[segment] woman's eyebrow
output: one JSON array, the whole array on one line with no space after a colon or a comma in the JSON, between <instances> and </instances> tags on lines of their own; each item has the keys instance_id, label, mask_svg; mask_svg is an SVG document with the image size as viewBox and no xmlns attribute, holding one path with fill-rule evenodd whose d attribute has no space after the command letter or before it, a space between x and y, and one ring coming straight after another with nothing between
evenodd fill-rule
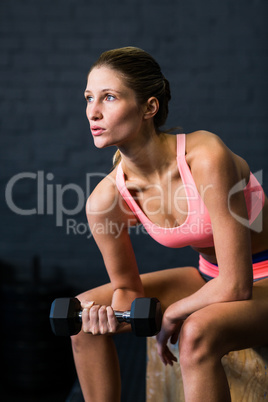
<instances>
[{"instance_id":1,"label":"woman's eyebrow","mask_svg":"<svg viewBox=\"0 0 268 402\"><path fill-rule=\"evenodd\" d=\"M106 88L101 91L102 92L109 92L110 91L115 92L119 94L121 93L121 92L112 88Z\"/></svg>"},{"instance_id":2,"label":"woman's eyebrow","mask_svg":"<svg viewBox=\"0 0 268 402\"><path fill-rule=\"evenodd\" d=\"M112 88L105 88L100 91L101 92L108 92L110 91L115 92L119 94L123 93L119 91ZM87 94L87 93L91 93L91 90L87 89L86 89L84 93Z\"/></svg>"}]
</instances>

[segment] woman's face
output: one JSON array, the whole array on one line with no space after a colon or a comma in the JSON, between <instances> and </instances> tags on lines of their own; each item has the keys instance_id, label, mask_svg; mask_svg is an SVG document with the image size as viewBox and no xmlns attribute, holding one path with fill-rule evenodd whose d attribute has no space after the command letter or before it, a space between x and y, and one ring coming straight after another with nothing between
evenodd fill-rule
<instances>
[{"instance_id":1,"label":"woman's face","mask_svg":"<svg viewBox=\"0 0 268 402\"><path fill-rule=\"evenodd\" d=\"M141 130L143 121L143 112L141 107L137 103L134 91L125 85L124 80L117 72L107 67L95 67L90 73L88 77L87 86L85 92L85 97L87 101L86 113L94 140L95 146L101 148L112 145L120 146L124 142L130 140L137 133Z\"/></svg>"}]
</instances>

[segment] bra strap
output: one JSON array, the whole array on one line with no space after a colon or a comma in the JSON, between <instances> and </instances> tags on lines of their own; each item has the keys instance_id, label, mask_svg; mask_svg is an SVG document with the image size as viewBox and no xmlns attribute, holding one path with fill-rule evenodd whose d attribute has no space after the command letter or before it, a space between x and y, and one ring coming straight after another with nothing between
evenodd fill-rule
<instances>
[{"instance_id":1,"label":"bra strap","mask_svg":"<svg viewBox=\"0 0 268 402\"><path fill-rule=\"evenodd\" d=\"M181 157L185 157L185 134L177 134L177 158Z\"/></svg>"},{"instance_id":2,"label":"bra strap","mask_svg":"<svg viewBox=\"0 0 268 402\"><path fill-rule=\"evenodd\" d=\"M124 187L125 183L124 182L124 178L121 164L121 160L120 163L119 163L116 175L116 185L119 191L120 192L121 192L123 187Z\"/></svg>"}]
</instances>

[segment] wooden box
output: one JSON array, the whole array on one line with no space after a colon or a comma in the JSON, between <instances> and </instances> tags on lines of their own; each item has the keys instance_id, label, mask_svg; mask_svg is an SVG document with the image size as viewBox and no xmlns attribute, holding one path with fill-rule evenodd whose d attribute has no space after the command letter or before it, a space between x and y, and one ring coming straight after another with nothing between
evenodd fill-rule
<instances>
[{"instance_id":1,"label":"wooden box","mask_svg":"<svg viewBox=\"0 0 268 402\"><path fill-rule=\"evenodd\" d=\"M227 377L231 393L232 402L268 402L268 347L261 347L263 348L249 349L231 352L223 357L222 361ZM179 361L178 346L169 344L169 346L178 360L173 366L164 366L157 353L155 338L147 338L147 356L146 389L146 402L184 402L184 397L183 386Z\"/></svg>"}]
</instances>

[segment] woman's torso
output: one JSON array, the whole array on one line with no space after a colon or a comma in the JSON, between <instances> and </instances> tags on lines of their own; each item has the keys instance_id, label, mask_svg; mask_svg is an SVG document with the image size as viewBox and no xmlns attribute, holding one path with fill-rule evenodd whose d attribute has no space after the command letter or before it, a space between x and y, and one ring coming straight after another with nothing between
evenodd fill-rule
<instances>
[{"instance_id":1,"label":"woman's torso","mask_svg":"<svg viewBox=\"0 0 268 402\"><path fill-rule=\"evenodd\" d=\"M177 143L176 136L172 135L166 135L166 139L169 143L170 149L173 150L172 161L162 175L152 182L145 177L128 177L124 176L124 182L131 196L142 212L144 212L145 218L156 227L165 228L185 228L185 221L189 222L189 205L187 199L188 192L186 187L176 159L177 153ZM262 211L263 225L263 230L260 232L251 230L252 254L268 249L268 202L265 196L265 203ZM186 136L185 160L191 174L191 167L198 152L198 143L203 140L199 132L194 132ZM250 170L246 162L240 157L230 151L241 180L245 179L246 184L249 180ZM204 258L213 263L216 263L215 250L213 245L199 247L198 245L188 244L203 255ZM115 179L118 172L118 167L111 174ZM197 189L201 198L201 192L205 190L203 188ZM139 223L138 217L136 222Z\"/></svg>"}]
</instances>

